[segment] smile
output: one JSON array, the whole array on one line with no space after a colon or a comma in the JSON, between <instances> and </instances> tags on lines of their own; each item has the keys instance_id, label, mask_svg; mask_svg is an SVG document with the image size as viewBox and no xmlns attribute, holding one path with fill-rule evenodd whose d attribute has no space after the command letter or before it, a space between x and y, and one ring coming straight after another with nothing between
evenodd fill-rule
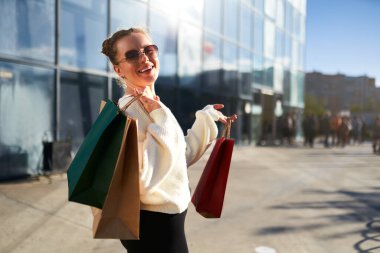
<instances>
[{"instance_id":1,"label":"smile","mask_svg":"<svg viewBox=\"0 0 380 253\"><path fill-rule=\"evenodd\" d=\"M143 69L138 71L140 73L142 73L150 70L153 69L153 66L148 66L150 67L147 67Z\"/></svg>"}]
</instances>

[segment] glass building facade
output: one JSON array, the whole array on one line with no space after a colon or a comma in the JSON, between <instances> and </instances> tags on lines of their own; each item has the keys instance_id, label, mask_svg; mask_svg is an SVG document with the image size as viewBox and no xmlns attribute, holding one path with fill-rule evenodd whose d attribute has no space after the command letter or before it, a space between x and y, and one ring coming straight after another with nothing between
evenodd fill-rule
<instances>
[{"instance_id":1,"label":"glass building facade","mask_svg":"<svg viewBox=\"0 0 380 253\"><path fill-rule=\"evenodd\" d=\"M32 175L37 170L41 159L43 139L59 140L67 138L72 139L75 152L97 116L101 99L107 97L116 100L123 92L116 82L112 67L100 52L102 41L114 31L133 26L146 27L160 50L160 75L156 84L156 90L162 101L170 107L184 130L192 125L195 111L210 103L224 103L223 111L226 115L237 113L239 118L232 129L232 136L241 144L256 142L265 131L275 135L275 119L288 109L301 114L303 106L306 0L196 0L192 1L176 0L15 0L0 0L0 33L7 36L0 36L0 171L12 170L15 166L12 161L22 156L24 160L23 165Z\"/></svg>"}]
</instances>

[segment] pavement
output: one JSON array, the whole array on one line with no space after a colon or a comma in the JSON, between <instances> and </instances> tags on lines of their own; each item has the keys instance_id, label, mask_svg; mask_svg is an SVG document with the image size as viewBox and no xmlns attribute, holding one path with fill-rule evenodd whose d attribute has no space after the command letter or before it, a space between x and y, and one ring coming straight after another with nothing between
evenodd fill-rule
<instances>
[{"instance_id":1,"label":"pavement","mask_svg":"<svg viewBox=\"0 0 380 253\"><path fill-rule=\"evenodd\" d=\"M194 207L190 203L186 224L186 231L190 253L321 253L380 252L380 156L372 154L371 147L369 143L358 146L348 146L344 148L332 148L326 149L318 145L313 149L300 146L296 147L235 147L222 217L218 219L206 219L195 212ZM89 207L67 201L67 182L65 174L53 176L51 182L45 178L0 183L0 253L43 253L47 252L64 253L111 253L126 252L118 240L92 239L92 216ZM195 187L208 156L209 151L197 164L188 169L192 187Z\"/></svg>"}]
</instances>

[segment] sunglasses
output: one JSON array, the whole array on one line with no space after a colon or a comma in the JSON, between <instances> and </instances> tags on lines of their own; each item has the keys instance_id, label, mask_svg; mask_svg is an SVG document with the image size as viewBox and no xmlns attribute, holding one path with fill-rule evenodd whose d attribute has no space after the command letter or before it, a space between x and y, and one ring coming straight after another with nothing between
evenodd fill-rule
<instances>
[{"instance_id":1,"label":"sunglasses","mask_svg":"<svg viewBox=\"0 0 380 253\"><path fill-rule=\"evenodd\" d=\"M123 59L116 64L118 64L124 61L130 62L131 63L135 63L139 60L141 55L144 54L149 58L151 59L159 57L158 56L158 47L155 45L147 45L149 46L145 46L142 51L140 50L131 50L126 52Z\"/></svg>"}]
</instances>

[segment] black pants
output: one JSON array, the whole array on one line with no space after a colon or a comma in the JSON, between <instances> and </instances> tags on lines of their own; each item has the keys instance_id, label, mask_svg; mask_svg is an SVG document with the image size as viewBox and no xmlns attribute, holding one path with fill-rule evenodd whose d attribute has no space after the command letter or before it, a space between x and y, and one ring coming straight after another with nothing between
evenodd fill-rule
<instances>
[{"instance_id":1,"label":"black pants","mask_svg":"<svg viewBox=\"0 0 380 253\"><path fill-rule=\"evenodd\" d=\"M187 243L184 231L184 224L187 210L179 214L166 214L164 213L141 210L140 215L140 240L121 240L122 245L127 249L128 253L152 253L156 252L171 253L188 253Z\"/></svg>"}]
</instances>

